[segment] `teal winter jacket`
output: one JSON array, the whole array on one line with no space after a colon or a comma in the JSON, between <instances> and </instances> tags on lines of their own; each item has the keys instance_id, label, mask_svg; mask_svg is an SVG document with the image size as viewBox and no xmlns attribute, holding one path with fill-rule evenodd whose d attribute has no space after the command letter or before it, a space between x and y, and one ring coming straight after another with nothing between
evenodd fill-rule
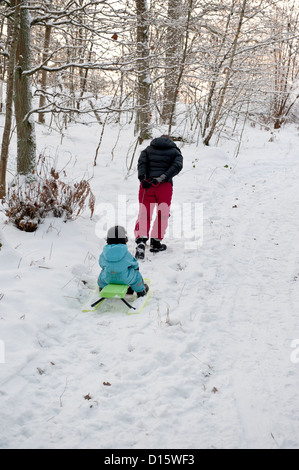
<instances>
[{"instance_id":1,"label":"teal winter jacket","mask_svg":"<svg viewBox=\"0 0 299 470\"><path fill-rule=\"evenodd\" d=\"M127 245L123 244L112 244L110 245L106 244L100 256L99 261L100 266L102 269L98 279L98 284L101 289L108 284L128 284L136 292L140 292L144 290L144 284L143 279L139 271L139 265L137 261L128 250Z\"/></svg>"}]
</instances>

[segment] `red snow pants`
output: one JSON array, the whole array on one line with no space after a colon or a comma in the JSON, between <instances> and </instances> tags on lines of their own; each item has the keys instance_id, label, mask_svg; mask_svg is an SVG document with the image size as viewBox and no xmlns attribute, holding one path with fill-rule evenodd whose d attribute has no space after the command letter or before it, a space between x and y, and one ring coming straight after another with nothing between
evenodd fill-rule
<instances>
[{"instance_id":1,"label":"red snow pants","mask_svg":"<svg viewBox=\"0 0 299 470\"><path fill-rule=\"evenodd\" d=\"M168 226L168 221L170 213L170 209L173 192L172 183L166 182L155 186L145 189L140 184L139 195L139 212L135 228L135 239L140 237L149 239L149 233L151 238L155 238L159 240L163 239ZM150 230L153 214L155 207L157 210L156 217L150 234Z\"/></svg>"}]
</instances>

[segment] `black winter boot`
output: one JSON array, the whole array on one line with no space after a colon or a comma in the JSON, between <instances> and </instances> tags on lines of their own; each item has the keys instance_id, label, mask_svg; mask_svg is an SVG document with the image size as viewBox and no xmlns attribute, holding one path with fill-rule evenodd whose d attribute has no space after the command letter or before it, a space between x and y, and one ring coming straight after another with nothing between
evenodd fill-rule
<instances>
[{"instance_id":1,"label":"black winter boot","mask_svg":"<svg viewBox=\"0 0 299 470\"><path fill-rule=\"evenodd\" d=\"M145 282L144 286L144 290L140 292L137 292L137 296L138 298L141 297L145 296L149 290L149 287Z\"/></svg>"},{"instance_id":2,"label":"black winter boot","mask_svg":"<svg viewBox=\"0 0 299 470\"><path fill-rule=\"evenodd\" d=\"M137 238L136 241L137 246L135 256L136 259L144 259L145 255L145 250L147 238L145 238L139 237L141 238Z\"/></svg>"},{"instance_id":3,"label":"black winter boot","mask_svg":"<svg viewBox=\"0 0 299 470\"><path fill-rule=\"evenodd\" d=\"M163 245L160 240L153 238L151 238L150 243L150 251L153 252L157 252L164 251L168 248L167 247L164 243Z\"/></svg>"}]
</instances>

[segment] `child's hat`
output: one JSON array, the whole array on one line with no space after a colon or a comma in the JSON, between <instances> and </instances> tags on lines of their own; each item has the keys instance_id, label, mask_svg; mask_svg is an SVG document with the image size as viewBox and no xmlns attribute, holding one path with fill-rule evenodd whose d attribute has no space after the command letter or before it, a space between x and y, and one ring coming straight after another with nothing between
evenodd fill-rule
<instances>
[{"instance_id":1,"label":"child's hat","mask_svg":"<svg viewBox=\"0 0 299 470\"><path fill-rule=\"evenodd\" d=\"M121 226L114 226L109 229L107 235L107 244L126 244L128 241L127 234L125 228Z\"/></svg>"}]
</instances>

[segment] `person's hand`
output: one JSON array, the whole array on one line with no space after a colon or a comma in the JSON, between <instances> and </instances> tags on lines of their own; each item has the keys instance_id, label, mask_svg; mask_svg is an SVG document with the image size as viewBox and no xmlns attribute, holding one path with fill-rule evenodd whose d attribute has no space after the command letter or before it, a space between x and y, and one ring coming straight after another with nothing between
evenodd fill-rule
<instances>
[{"instance_id":1,"label":"person's hand","mask_svg":"<svg viewBox=\"0 0 299 470\"><path fill-rule=\"evenodd\" d=\"M151 185L156 186L161 183L165 181L166 179L167 178L165 174L162 174L162 175L158 177L150 178L150 180L149 180L151 184Z\"/></svg>"},{"instance_id":2,"label":"person's hand","mask_svg":"<svg viewBox=\"0 0 299 470\"><path fill-rule=\"evenodd\" d=\"M141 179L141 184L144 189L147 189L151 187L151 184L148 180L144 179L142 181Z\"/></svg>"}]
</instances>

